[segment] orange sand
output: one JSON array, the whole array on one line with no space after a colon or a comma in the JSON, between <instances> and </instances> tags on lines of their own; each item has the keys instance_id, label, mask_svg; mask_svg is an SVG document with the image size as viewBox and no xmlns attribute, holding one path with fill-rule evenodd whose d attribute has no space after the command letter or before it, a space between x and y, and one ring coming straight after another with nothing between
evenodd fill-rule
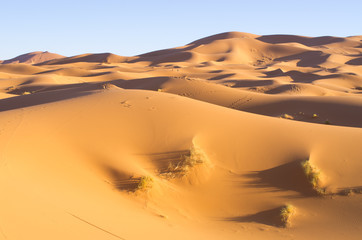
<instances>
[{"instance_id":1,"label":"orange sand","mask_svg":"<svg viewBox=\"0 0 362 240\"><path fill-rule=\"evenodd\" d=\"M133 57L123 57L108 53L64 57L56 54L37 52L26 54L0 64L0 239L281 239L360 239L362 232L362 94L362 37L308 37L284 35L260 36L246 33L230 32L204 38L181 47L157 51ZM314 188L301 166L301 162L309 159L310 165L319 170L318 189ZM281 208L290 203L295 210L287 227L281 221Z\"/></svg>"}]
</instances>

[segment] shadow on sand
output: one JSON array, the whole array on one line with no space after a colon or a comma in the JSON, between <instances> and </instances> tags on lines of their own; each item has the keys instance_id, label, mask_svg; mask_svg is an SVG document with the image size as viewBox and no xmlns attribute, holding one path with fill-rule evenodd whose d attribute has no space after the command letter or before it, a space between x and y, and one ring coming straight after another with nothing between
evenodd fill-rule
<instances>
[{"instance_id":1,"label":"shadow on sand","mask_svg":"<svg viewBox=\"0 0 362 240\"><path fill-rule=\"evenodd\" d=\"M248 180L246 184L254 188L268 188L272 191L294 191L298 193L302 196L316 196L316 193L308 181L301 166L300 161L294 161L276 167L261 171L252 172L244 175Z\"/></svg>"},{"instance_id":2,"label":"shadow on sand","mask_svg":"<svg viewBox=\"0 0 362 240\"><path fill-rule=\"evenodd\" d=\"M281 220L281 219L280 215L282 207L277 207L279 208L275 208L263 211L253 214L242 216L228 218L224 219L227 221L240 222L248 223L252 222L266 225L278 227L282 227L285 225Z\"/></svg>"}]
</instances>

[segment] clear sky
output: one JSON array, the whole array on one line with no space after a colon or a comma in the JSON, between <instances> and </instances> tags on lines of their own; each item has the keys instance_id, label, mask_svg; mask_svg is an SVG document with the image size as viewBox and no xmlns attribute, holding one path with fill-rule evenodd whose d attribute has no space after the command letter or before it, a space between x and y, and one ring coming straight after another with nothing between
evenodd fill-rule
<instances>
[{"instance_id":1,"label":"clear sky","mask_svg":"<svg viewBox=\"0 0 362 240\"><path fill-rule=\"evenodd\" d=\"M127 0L1 0L0 5L1 20L0 37L0 59L8 59L27 52L36 51L49 51L68 56L86 53L110 52L125 56L131 56L155 50L184 45L197 39L218 33L229 31L235 31L246 32L263 35L268 34L293 34L309 36L339 36L362 35L362 0L356 0L293 0L246 0L185 0L181 1L163 0L145 1Z\"/></svg>"}]
</instances>

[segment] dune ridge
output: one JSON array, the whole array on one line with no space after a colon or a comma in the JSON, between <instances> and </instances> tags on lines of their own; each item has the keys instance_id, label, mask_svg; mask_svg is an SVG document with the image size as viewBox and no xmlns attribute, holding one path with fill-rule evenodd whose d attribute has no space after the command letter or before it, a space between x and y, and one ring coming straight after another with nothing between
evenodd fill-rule
<instances>
[{"instance_id":1,"label":"dune ridge","mask_svg":"<svg viewBox=\"0 0 362 240\"><path fill-rule=\"evenodd\" d=\"M20 55L14 58L2 61L0 63L5 64L16 63L20 63L35 64L47 61L54 59L63 58L64 56L58 54L52 53L45 51L46 52L37 51L36 52L32 52Z\"/></svg>"},{"instance_id":2,"label":"dune ridge","mask_svg":"<svg viewBox=\"0 0 362 240\"><path fill-rule=\"evenodd\" d=\"M259 35L237 32L227 32L203 38L179 47L155 51L135 56L121 56L110 53L88 54L67 57L36 52L0 64L0 189L2 193L0 204L0 239L291 239L359 239L362 232L362 179L360 174L362 167L362 101L361 36L341 37L311 37L288 35Z\"/></svg>"}]
</instances>

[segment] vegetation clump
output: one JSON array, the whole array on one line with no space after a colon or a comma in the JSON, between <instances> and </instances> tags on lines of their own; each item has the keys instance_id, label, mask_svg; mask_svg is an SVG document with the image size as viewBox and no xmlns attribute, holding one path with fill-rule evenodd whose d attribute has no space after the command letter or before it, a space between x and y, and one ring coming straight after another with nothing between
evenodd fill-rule
<instances>
[{"instance_id":1,"label":"vegetation clump","mask_svg":"<svg viewBox=\"0 0 362 240\"><path fill-rule=\"evenodd\" d=\"M148 176L145 176L141 177L138 183L136 190L146 191L151 189L153 185L153 181L152 177Z\"/></svg>"},{"instance_id":2,"label":"vegetation clump","mask_svg":"<svg viewBox=\"0 0 362 240\"><path fill-rule=\"evenodd\" d=\"M321 175L320 170L311 164L309 160L306 160L300 163L303 169L305 175L315 191L319 194L321 195L325 194L325 189L321 187L321 183L320 176Z\"/></svg>"},{"instance_id":3,"label":"vegetation clump","mask_svg":"<svg viewBox=\"0 0 362 240\"><path fill-rule=\"evenodd\" d=\"M285 119L288 119L293 120L294 118L294 117L288 114L283 114L281 117Z\"/></svg>"},{"instance_id":4,"label":"vegetation clump","mask_svg":"<svg viewBox=\"0 0 362 240\"><path fill-rule=\"evenodd\" d=\"M289 227L291 224L291 219L294 214L295 214L296 210L294 206L290 204L286 204L288 205L283 206L280 211L280 219L283 226L284 227Z\"/></svg>"},{"instance_id":5,"label":"vegetation clump","mask_svg":"<svg viewBox=\"0 0 362 240\"><path fill-rule=\"evenodd\" d=\"M184 165L186 167L191 167L196 165L197 164L201 164L205 162L207 157L205 153L199 148L194 145L190 148L190 154L189 156L185 156Z\"/></svg>"},{"instance_id":6,"label":"vegetation clump","mask_svg":"<svg viewBox=\"0 0 362 240\"><path fill-rule=\"evenodd\" d=\"M175 163L170 163L165 174L169 177L173 178L178 177L182 177L188 174L193 167L200 164L206 163L207 159L207 157L205 153L199 148L194 145L190 148L190 152L188 155L182 156L182 158L179 162Z\"/></svg>"}]
</instances>

